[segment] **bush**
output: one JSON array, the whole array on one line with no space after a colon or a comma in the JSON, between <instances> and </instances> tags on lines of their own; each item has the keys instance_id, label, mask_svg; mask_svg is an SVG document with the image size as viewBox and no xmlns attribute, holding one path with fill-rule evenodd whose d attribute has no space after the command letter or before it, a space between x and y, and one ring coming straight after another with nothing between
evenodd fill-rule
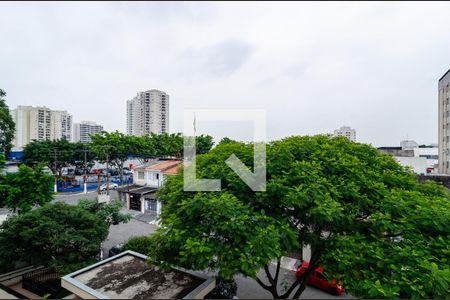
<instances>
[{"instance_id":1,"label":"bush","mask_svg":"<svg viewBox=\"0 0 450 300\"><path fill-rule=\"evenodd\" d=\"M54 267L62 274L66 274L90 264L94 262L102 243L108 235L108 225L97 215L89 212L79 207L57 202L9 218L0 225L0 270L11 268L15 267L15 261L37 265L43 265L47 267Z\"/></svg>"},{"instance_id":2,"label":"bush","mask_svg":"<svg viewBox=\"0 0 450 300\"><path fill-rule=\"evenodd\" d=\"M151 246L151 241L150 236L136 236L136 237L129 238L122 248L122 252L128 250L130 250L146 255L148 254Z\"/></svg>"}]
</instances>

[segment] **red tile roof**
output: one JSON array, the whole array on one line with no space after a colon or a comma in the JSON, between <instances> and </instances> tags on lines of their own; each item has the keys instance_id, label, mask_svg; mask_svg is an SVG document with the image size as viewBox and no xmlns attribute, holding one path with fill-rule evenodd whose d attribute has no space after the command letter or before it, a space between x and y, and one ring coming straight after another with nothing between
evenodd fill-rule
<instances>
[{"instance_id":1,"label":"red tile roof","mask_svg":"<svg viewBox=\"0 0 450 300\"><path fill-rule=\"evenodd\" d=\"M182 160L167 160L169 161L165 161L147 166L145 165L136 167L135 170L154 171L159 171L163 173L164 174L176 174L179 166L182 164Z\"/></svg>"}]
</instances>

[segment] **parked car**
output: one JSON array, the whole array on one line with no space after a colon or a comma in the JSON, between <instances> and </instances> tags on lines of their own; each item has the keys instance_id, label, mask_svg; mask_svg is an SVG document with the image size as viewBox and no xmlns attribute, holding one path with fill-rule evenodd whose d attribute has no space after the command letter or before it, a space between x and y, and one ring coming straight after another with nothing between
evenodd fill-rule
<instances>
[{"instance_id":1,"label":"parked car","mask_svg":"<svg viewBox=\"0 0 450 300\"><path fill-rule=\"evenodd\" d=\"M110 181L109 185L109 189L112 190L116 189L118 188L118 184L114 183L111 183ZM105 183L104 185L103 183L100 187L100 191L104 191L107 190L107 184Z\"/></svg>"},{"instance_id":2,"label":"parked car","mask_svg":"<svg viewBox=\"0 0 450 300\"><path fill-rule=\"evenodd\" d=\"M325 276L323 266L318 266L308 280L307 284L315 287L325 291L331 294L340 296L344 294L345 290L342 284L337 283L337 279L335 278L331 281ZM309 262L303 262L297 270L296 273L296 277L299 278L305 273L309 266Z\"/></svg>"},{"instance_id":3,"label":"parked car","mask_svg":"<svg viewBox=\"0 0 450 300\"><path fill-rule=\"evenodd\" d=\"M111 257L116 255L120 253L121 251L122 246L123 248L123 243L119 243L121 244L118 244L114 246L110 249L108 253L108 257Z\"/></svg>"},{"instance_id":4,"label":"parked car","mask_svg":"<svg viewBox=\"0 0 450 300\"><path fill-rule=\"evenodd\" d=\"M102 173L102 170L100 169L93 169L91 170L92 174L96 174L97 175Z\"/></svg>"},{"instance_id":5,"label":"parked car","mask_svg":"<svg viewBox=\"0 0 450 300\"><path fill-rule=\"evenodd\" d=\"M79 168L75 169L75 170L74 174L80 176L85 174L85 170L86 170L86 174L90 174L90 173L89 169Z\"/></svg>"},{"instance_id":6,"label":"parked car","mask_svg":"<svg viewBox=\"0 0 450 300\"><path fill-rule=\"evenodd\" d=\"M134 173L128 170L124 169L123 172L124 175L131 175Z\"/></svg>"},{"instance_id":7,"label":"parked car","mask_svg":"<svg viewBox=\"0 0 450 300\"><path fill-rule=\"evenodd\" d=\"M108 169L107 171L105 168L102 172L103 175L107 175L109 173L110 176L115 176L119 175L119 174L118 170L114 169Z\"/></svg>"}]
</instances>

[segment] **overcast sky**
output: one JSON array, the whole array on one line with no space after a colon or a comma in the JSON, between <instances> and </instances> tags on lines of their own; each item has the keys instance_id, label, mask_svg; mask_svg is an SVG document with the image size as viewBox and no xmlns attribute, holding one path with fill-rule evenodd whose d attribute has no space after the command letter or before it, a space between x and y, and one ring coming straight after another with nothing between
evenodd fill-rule
<instances>
[{"instance_id":1,"label":"overcast sky","mask_svg":"<svg viewBox=\"0 0 450 300\"><path fill-rule=\"evenodd\" d=\"M87 3L4 3L0 4L0 87L7 92L7 104L12 108L21 105L44 105L53 109L66 110L72 114L75 122L90 120L104 125L106 130L126 131L126 100L132 98L139 91L155 88L170 93L170 132L182 131L184 109L201 108L255 108L267 110L267 134L270 140L292 135L327 133L343 125L355 127L359 141L376 145L394 146L407 137L421 143L437 143L437 81L450 67L450 3L444 3L200 3ZM239 138L239 127L209 124L201 125L199 131Z\"/></svg>"}]
</instances>

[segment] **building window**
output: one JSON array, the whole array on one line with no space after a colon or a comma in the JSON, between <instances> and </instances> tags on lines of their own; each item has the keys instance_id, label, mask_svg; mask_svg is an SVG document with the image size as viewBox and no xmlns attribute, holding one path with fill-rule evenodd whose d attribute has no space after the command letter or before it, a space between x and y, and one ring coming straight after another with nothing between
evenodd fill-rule
<instances>
[{"instance_id":1,"label":"building window","mask_svg":"<svg viewBox=\"0 0 450 300\"><path fill-rule=\"evenodd\" d=\"M144 179L144 172L138 172L138 179Z\"/></svg>"}]
</instances>

